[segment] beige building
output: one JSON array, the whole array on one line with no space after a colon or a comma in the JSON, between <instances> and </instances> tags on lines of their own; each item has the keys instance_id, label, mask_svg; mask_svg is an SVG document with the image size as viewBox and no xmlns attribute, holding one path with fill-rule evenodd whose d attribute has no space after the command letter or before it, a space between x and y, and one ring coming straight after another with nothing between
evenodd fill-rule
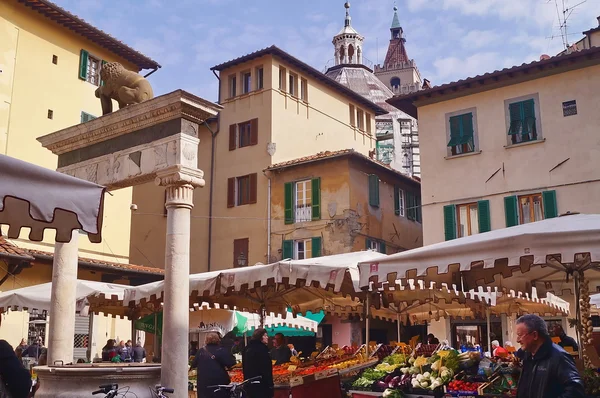
<instances>
[{"instance_id":1,"label":"beige building","mask_svg":"<svg viewBox=\"0 0 600 398\"><path fill-rule=\"evenodd\" d=\"M366 156L375 149L375 116L386 113L385 110L277 47L273 46L213 67L220 81L219 103L224 107L217 119L200 130L199 162L197 166L205 172L206 188L196 190L192 221L191 273L238 267L238 259L235 255L234 242L248 238L248 248L242 266L277 260L270 255L268 232L270 227L269 204L270 191L269 180L263 172L271 165L328 150L332 151L350 148ZM165 240L164 194L162 188L148 184L134 188L133 202L139 206L132 218L131 262L143 262L145 258L160 259L164 257Z\"/></svg>"},{"instance_id":2,"label":"beige building","mask_svg":"<svg viewBox=\"0 0 600 398\"><path fill-rule=\"evenodd\" d=\"M323 152L270 166L266 171L271 183L271 256L278 259L285 258L301 259L370 249L386 254L390 254L421 246L422 236L420 206L420 184L418 180L405 175L353 150ZM239 254L243 253L243 242L239 242Z\"/></svg>"},{"instance_id":3,"label":"beige building","mask_svg":"<svg viewBox=\"0 0 600 398\"><path fill-rule=\"evenodd\" d=\"M565 50L565 53L568 52L580 50L589 49L593 47L600 47L600 16L597 17L598 22L598 26L595 27L583 32L584 37L575 43L567 50Z\"/></svg>"},{"instance_id":4,"label":"beige building","mask_svg":"<svg viewBox=\"0 0 600 398\"><path fill-rule=\"evenodd\" d=\"M407 95L394 97L389 103L416 117L418 111L422 164L422 188L424 239L426 245L488 231L555 217L569 212L600 213L600 148L598 137L600 118L598 99L600 88L600 46L469 78ZM563 278L546 287L574 305L570 290L573 284L565 282ZM596 280L590 288L593 292L600 284Z\"/></svg>"}]
</instances>

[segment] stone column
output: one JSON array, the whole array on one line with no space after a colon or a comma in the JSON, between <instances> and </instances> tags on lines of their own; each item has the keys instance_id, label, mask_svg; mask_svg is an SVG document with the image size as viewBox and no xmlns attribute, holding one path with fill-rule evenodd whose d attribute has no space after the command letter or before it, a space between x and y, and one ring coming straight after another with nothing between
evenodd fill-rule
<instances>
[{"instance_id":1,"label":"stone column","mask_svg":"<svg viewBox=\"0 0 600 398\"><path fill-rule=\"evenodd\" d=\"M187 397L188 374L189 306L190 231L191 210L193 206L193 188L204 186L203 172L199 170L177 165L159 172L155 181L157 185L166 187L167 226L165 256L165 273L161 369L161 385L175 389L175 397Z\"/></svg>"},{"instance_id":2,"label":"stone column","mask_svg":"<svg viewBox=\"0 0 600 398\"><path fill-rule=\"evenodd\" d=\"M47 364L54 365L56 361L61 361L65 364L73 362L73 345L76 308L76 295L78 260L78 243L79 233L76 229L72 234L72 240L67 243L56 243L54 251L51 298L48 345Z\"/></svg>"}]
</instances>

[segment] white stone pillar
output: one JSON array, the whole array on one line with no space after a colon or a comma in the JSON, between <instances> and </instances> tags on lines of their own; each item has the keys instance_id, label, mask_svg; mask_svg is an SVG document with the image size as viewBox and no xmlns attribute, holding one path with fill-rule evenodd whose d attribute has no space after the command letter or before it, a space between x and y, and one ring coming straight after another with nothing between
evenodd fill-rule
<instances>
[{"instance_id":1,"label":"white stone pillar","mask_svg":"<svg viewBox=\"0 0 600 398\"><path fill-rule=\"evenodd\" d=\"M78 260L78 244L79 232L75 230L69 243L56 243L54 251L51 298L51 305L49 325L47 364L54 365L56 361L61 361L65 364L73 362L73 350L76 308L76 295Z\"/></svg>"},{"instance_id":2,"label":"white stone pillar","mask_svg":"<svg viewBox=\"0 0 600 398\"><path fill-rule=\"evenodd\" d=\"M159 172L155 182L158 185L166 187L167 228L165 254L165 278L161 366L161 385L175 389L174 397L187 397L188 375L189 287L190 249L190 230L191 210L193 206L193 188L204 186L203 171L178 165Z\"/></svg>"}]
</instances>

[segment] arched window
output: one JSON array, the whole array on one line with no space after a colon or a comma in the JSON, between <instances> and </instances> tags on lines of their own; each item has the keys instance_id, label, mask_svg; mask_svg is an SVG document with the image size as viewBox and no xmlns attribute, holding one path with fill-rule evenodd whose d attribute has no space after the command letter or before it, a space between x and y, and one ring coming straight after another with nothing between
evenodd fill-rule
<instances>
[{"instance_id":1,"label":"arched window","mask_svg":"<svg viewBox=\"0 0 600 398\"><path fill-rule=\"evenodd\" d=\"M390 82L391 88L392 86L392 91L395 92L399 91L400 87L400 78L396 77L393 77Z\"/></svg>"},{"instance_id":2,"label":"arched window","mask_svg":"<svg viewBox=\"0 0 600 398\"><path fill-rule=\"evenodd\" d=\"M354 54L354 47L351 43L348 47L348 62L350 63L354 63L354 58L353 60Z\"/></svg>"}]
</instances>

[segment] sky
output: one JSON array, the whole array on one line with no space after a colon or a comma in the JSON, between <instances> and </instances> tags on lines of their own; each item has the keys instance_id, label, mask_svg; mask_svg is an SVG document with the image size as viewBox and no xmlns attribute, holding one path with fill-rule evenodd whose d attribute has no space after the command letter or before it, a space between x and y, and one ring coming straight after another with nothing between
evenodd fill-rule
<instances>
[{"instance_id":1,"label":"sky","mask_svg":"<svg viewBox=\"0 0 600 398\"><path fill-rule=\"evenodd\" d=\"M149 78L157 96L180 88L212 101L216 101L218 82L209 67L274 44L321 71L334 64L332 38L343 27L345 14L344 1L337 0L53 0L57 4L157 61L163 67ZM567 37L569 44L579 40L583 31L599 25L595 17L600 16L600 0L397 0L353 0L350 7L352 25L364 38L364 57L374 64L383 62L389 41L394 3L398 8L399 20L404 30L408 55L416 61L422 76L436 85L536 60L543 54L555 55L564 48L557 14L562 15L563 3L570 13L567 23Z\"/></svg>"}]
</instances>

